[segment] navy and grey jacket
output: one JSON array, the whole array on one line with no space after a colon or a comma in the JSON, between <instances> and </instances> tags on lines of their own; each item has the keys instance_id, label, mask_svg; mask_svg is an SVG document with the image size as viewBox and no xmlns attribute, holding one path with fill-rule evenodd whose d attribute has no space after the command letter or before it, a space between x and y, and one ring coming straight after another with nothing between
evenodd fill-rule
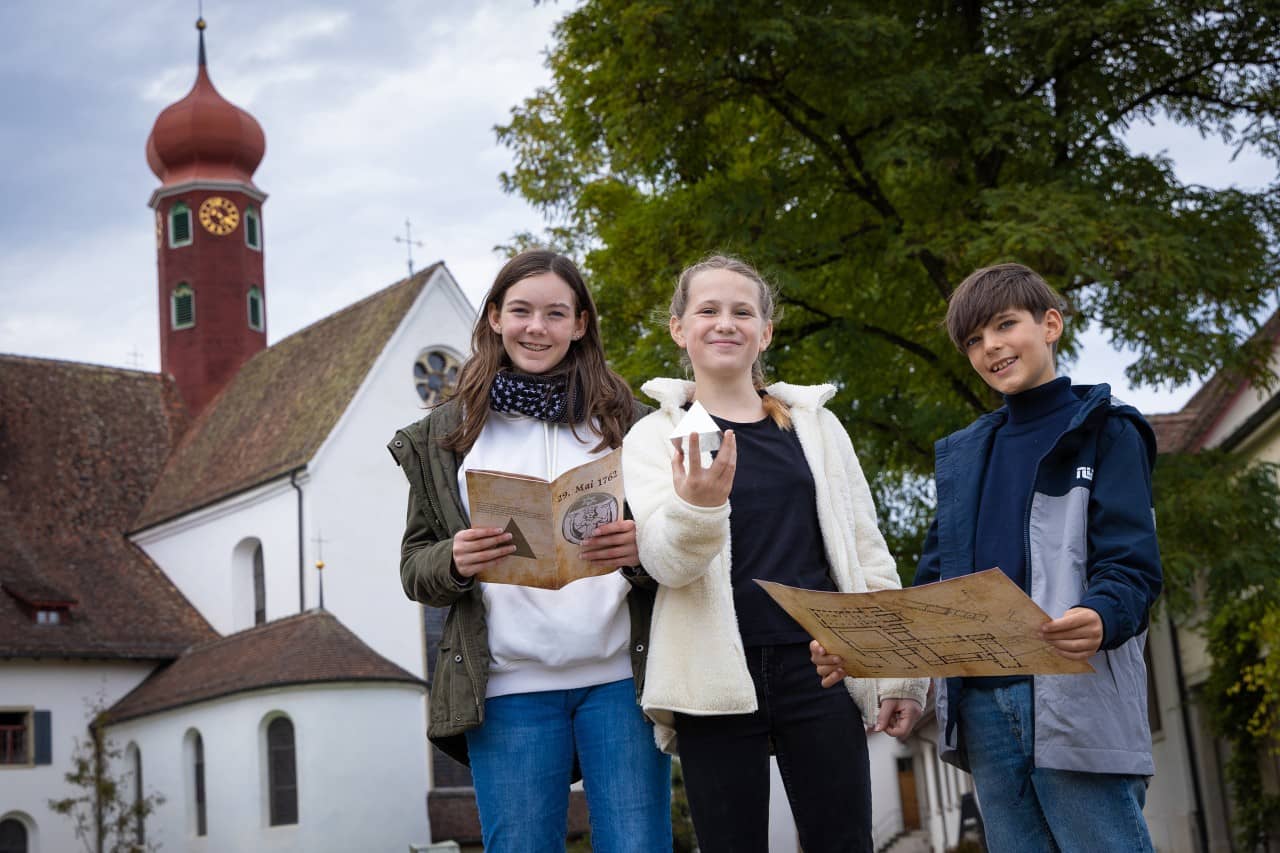
<instances>
[{"instance_id":1,"label":"navy and grey jacket","mask_svg":"<svg viewBox=\"0 0 1280 853\"><path fill-rule=\"evenodd\" d=\"M1026 537L1029 595L1054 619L1076 605L1098 612L1105 628L1101 649L1089 660L1096 673L1083 675L1033 676L1034 764L1041 767L1087 772L1153 775L1148 718L1146 672L1143 658L1148 612L1162 588L1162 573L1152 507L1151 474L1156 452L1154 433L1137 410L1112 398L1108 384L1072 387L1083 403L1061 436L1038 462L1031 497L1022 524ZM980 492L995 431L1005 423L1008 410L1001 408L935 444L938 508L914 579L917 585L973 573ZM960 679L936 683L940 758L966 770L969 765L951 709L958 707Z\"/></svg>"}]
</instances>

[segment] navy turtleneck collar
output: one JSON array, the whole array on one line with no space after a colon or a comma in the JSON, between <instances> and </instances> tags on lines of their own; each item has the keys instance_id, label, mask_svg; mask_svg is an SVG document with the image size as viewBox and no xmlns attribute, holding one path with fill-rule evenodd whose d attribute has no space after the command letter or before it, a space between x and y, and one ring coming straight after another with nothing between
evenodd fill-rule
<instances>
[{"instance_id":1,"label":"navy turtleneck collar","mask_svg":"<svg viewBox=\"0 0 1280 853\"><path fill-rule=\"evenodd\" d=\"M1040 419L1057 411L1066 406L1080 402L1072 391L1070 377L1062 376L1036 387L1016 394L1004 396L1011 424L1026 424Z\"/></svg>"}]
</instances>

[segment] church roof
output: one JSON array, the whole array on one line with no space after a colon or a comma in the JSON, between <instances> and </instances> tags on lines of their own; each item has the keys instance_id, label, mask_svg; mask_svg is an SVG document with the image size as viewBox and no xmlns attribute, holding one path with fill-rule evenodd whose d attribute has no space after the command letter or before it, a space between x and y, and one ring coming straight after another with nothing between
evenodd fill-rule
<instances>
[{"instance_id":1,"label":"church roof","mask_svg":"<svg viewBox=\"0 0 1280 853\"><path fill-rule=\"evenodd\" d=\"M327 611L313 610L271 622L193 647L168 666L157 671L107 711L107 723L114 723L232 695L257 690L309 684L352 682L399 682L425 686L425 682L375 652Z\"/></svg>"},{"instance_id":2,"label":"church roof","mask_svg":"<svg viewBox=\"0 0 1280 853\"><path fill-rule=\"evenodd\" d=\"M0 355L0 589L0 657L172 658L189 646L217 635L153 562L123 535L154 485L187 416L174 387L156 374L54 360ZM35 613L48 610L58 612L58 624L38 624Z\"/></svg>"},{"instance_id":3,"label":"church roof","mask_svg":"<svg viewBox=\"0 0 1280 853\"><path fill-rule=\"evenodd\" d=\"M1219 370L1193 395L1179 412L1149 416L1148 420L1156 434L1159 453L1193 452L1201 449L1213 428L1240 394L1253 384L1238 371ZM1273 348L1280 339L1280 311L1276 311L1254 334L1250 340L1270 340Z\"/></svg>"},{"instance_id":4,"label":"church roof","mask_svg":"<svg viewBox=\"0 0 1280 853\"><path fill-rule=\"evenodd\" d=\"M317 322L255 355L196 419L169 460L159 482L133 526L138 531L283 476L307 464L343 414L374 363L425 284L441 264L437 264Z\"/></svg>"}]
</instances>

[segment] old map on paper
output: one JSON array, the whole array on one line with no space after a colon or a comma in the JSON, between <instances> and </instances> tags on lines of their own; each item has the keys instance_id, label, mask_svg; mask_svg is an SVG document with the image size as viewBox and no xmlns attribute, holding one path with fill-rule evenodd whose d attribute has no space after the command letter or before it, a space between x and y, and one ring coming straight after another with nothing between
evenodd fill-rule
<instances>
[{"instance_id":1,"label":"old map on paper","mask_svg":"<svg viewBox=\"0 0 1280 853\"><path fill-rule=\"evenodd\" d=\"M1085 673L1094 671L1087 662L1069 660L1056 654L1038 635L1038 627L1050 618L999 569L991 569L968 576L907 589L859 593L819 592L758 580L765 591L831 653L842 658L847 675L862 677L982 676Z\"/></svg>"}]
</instances>

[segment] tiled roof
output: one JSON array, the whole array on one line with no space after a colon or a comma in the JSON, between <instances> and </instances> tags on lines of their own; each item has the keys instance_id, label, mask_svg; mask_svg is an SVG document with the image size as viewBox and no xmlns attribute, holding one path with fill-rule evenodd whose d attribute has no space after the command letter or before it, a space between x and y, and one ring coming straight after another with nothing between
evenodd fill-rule
<instances>
[{"instance_id":1,"label":"tiled roof","mask_svg":"<svg viewBox=\"0 0 1280 853\"><path fill-rule=\"evenodd\" d=\"M405 280L329 316L262 351L244 365L234 380L210 403L186 433L132 529L137 531L271 480L307 464L345 410L379 354L428 279L441 264L437 263Z\"/></svg>"},{"instance_id":2,"label":"tiled roof","mask_svg":"<svg viewBox=\"0 0 1280 853\"><path fill-rule=\"evenodd\" d=\"M1195 425L1200 416L1199 410L1185 410L1175 413L1149 415L1146 419L1155 432L1158 454L1184 452L1190 442Z\"/></svg>"},{"instance_id":3,"label":"tiled roof","mask_svg":"<svg viewBox=\"0 0 1280 853\"><path fill-rule=\"evenodd\" d=\"M1156 433L1159 453L1198 451L1205 438L1231 401L1251 384L1237 371L1222 370L1217 372L1193 395L1179 412L1149 416L1148 419ZM1280 337L1280 311L1276 311L1250 339L1271 341L1273 348Z\"/></svg>"},{"instance_id":4,"label":"tiled roof","mask_svg":"<svg viewBox=\"0 0 1280 853\"><path fill-rule=\"evenodd\" d=\"M344 682L403 682L426 687L425 682L375 652L327 611L312 610L193 647L170 665L161 668L107 711L107 722L114 723L243 692L291 685Z\"/></svg>"},{"instance_id":5,"label":"tiled roof","mask_svg":"<svg viewBox=\"0 0 1280 853\"><path fill-rule=\"evenodd\" d=\"M142 507L186 418L174 386L155 374L69 362L0 355L0 588L0 656L167 659L191 645L217 635L149 558L125 538L124 531ZM58 625L37 624L32 615L35 609L70 607Z\"/></svg>"}]
</instances>

